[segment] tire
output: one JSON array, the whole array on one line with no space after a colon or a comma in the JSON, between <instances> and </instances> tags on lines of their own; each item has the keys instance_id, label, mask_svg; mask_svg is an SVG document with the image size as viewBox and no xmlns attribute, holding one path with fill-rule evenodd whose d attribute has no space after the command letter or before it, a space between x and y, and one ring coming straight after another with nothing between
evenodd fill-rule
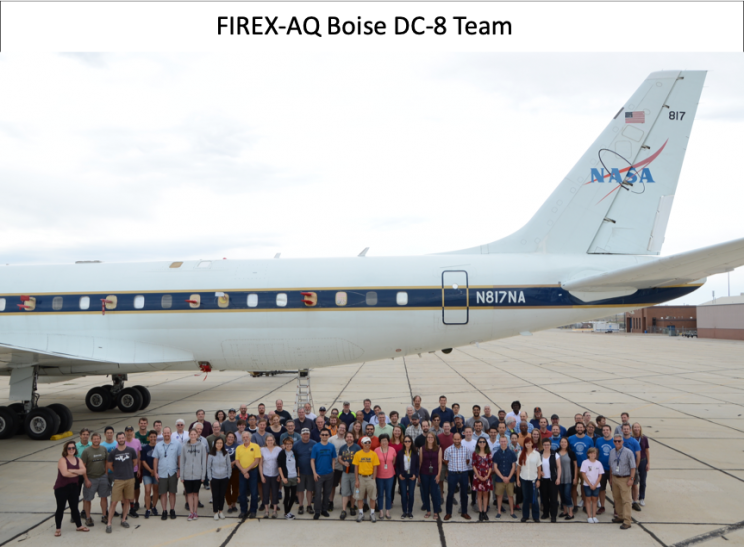
<instances>
[{"instance_id":1,"label":"tire","mask_svg":"<svg viewBox=\"0 0 744 547\"><path fill-rule=\"evenodd\" d=\"M117 407L117 398L113 393L113 386L111 385L103 385L101 387L109 392L110 396L110 402L107 410L111 410Z\"/></svg>"},{"instance_id":2,"label":"tire","mask_svg":"<svg viewBox=\"0 0 744 547\"><path fill-rule=\"evenodd\" d=\"M73 415L69 408L62 404L52 404L45 407L55 412L59 416L60 420L60 424L58 429L56 433L59 434L64 433L71 430L73 423Z\"/></svg>"},{"instance_id":3,"label":"tire","mask_svg":"<svg viewBox=\"0 0 744 547\"><path fill-rule=\"evenodd\" d=\"M133 387L142 393L143 398L143 402L142 406L139 410L144 410L150 405L151 399L151 395L149 391L145 386L138 385Z\"/></svg>"},{"instance_id":4,"label":"tire","mask_svg":"<svg viewBox=\"0 0 744 547\"><path fill-rule=\"evenodd\" d=\"M48 440L56 433L59 428L60 422L59 416L54 412L48 408L44 407L38 407L27 414L25 421L25 429L28 437L34 440Z\"/></svg>"},{"instance_id":5,"label":"tire","mask_svg":"<svg viewBox=\"0 0 744 547\"><path fill-rule=\"evenodd\" d=\"M107 389L100 387L96 387L89 390L85 399L86 405L91 412L103 412L109 409L112 397L110 393Z\"/></svg>"},{"instance_id":6,"label":"tire","mask_svg":"<svg viewBox=\"0 0 744 547\"><path fill-rule=\"evenodd\" d=\"M133 413L138 411L142 407L143 401L143 397L139 390L131 387L130 388L126 388L119 392L117 399L117 405L122 412L127 413Z\"/></svg>"},{"instance_id":7,"label":"tire","mask_svg":"<svg viewBox=\"0 0 744 547\"><path fill-rule=\"evenodd\" d=\"M7 407L2 406L0 409L0 439L6 439L15 435L17 428L17 414Z\"/></svg>"},{"instance_id":8,"label":"tire","mask_svg":"<svg viewBox=\"0 0 744 547\"><path fill-rule=\"evenodd\" d=\"M25 434L25 430L24 426L25 420L25 406L21 403L15 403L8 405L8 409L10 409L16 416L16 435L20 435Z\"/></svg>"}]
</instances>

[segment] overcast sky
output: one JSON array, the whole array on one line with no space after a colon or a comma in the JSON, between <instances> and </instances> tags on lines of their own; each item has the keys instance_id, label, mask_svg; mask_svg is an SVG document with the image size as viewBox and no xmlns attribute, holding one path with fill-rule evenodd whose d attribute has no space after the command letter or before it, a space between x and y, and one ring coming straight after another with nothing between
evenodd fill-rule
<instances>
[{"instance_id":1,"label":"overcast sky","mask_svg":"<svg viewBox=\"0 0 744 547\"><path fill-rule=\"evenodd\" d=\"M662 255L743 237L741 159L744 146L744 58L739 54L320 54L258 55L192 54L176 55L70 54L0 57L3 105L0 115L0 176L4 196L0 203L0 260L4 263L68 263L80 260L122 261L245 258L354 256L369 245L369 256L426 254L469 247L504 237L524 224L651 71L666 69L709 69L681 177ZM706 286L683 301L693 304L726 294L726 274L711 278ZM731 294L744 293L744 273L731 273Z\"/></svg>"}]
</instances>

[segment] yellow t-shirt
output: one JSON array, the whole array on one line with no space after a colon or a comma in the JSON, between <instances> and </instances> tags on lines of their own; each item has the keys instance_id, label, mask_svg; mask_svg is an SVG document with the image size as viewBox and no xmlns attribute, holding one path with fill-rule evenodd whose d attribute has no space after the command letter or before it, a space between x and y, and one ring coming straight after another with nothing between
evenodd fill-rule
<instances>
[{"instance_id":1,"label":"yellow t-shirt","mask_svg":"<svg viewBox=\"0 0 744 547\"><path fill-rule=\"evenodd\" d=\"M236 459L245 470L257 459L261 458L260 446L255 443L250 443L248 447L242 444L236 449L235 456Z\"/></svg>"},{"instance_id":2,"label":"yellow t-shirt","mask_svg":"<svg viewBox=\"0 0 744 547\"><path fill-rule=\"evenodd\" d=\"M379 459L376 453L370 450L371 451L365 453L363 449L355 453L352 464L358 467L359 473L361 475L371 475L374 471L374 467L380 465Z\"/></svg>"}]
</instances>

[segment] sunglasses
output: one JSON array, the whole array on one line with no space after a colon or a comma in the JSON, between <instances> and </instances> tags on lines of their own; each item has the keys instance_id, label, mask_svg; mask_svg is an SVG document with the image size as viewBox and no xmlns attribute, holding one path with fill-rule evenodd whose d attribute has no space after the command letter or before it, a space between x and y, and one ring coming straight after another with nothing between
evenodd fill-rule
<instances>
[{"instance_id":1,"label":"sunglasses","mask_svg":"<svg viewBox=\"0 0 744 547\"><path fill-rule=\"evenodd\" d=\"M411 441L409 440L405 440L404 443L411 443Z\"/></svg>"},{"instance_id":2,"label":"sunglasses","mask_svg":"<svg viewBox=\"0 0 744 547\"><path fill-rule=\"evenodd\" d=\"M478 444L486 444L486 441L485 440L482 440L478 441Z\"/></svg>"},{"instance_id":3,"label":"sunglasses","mask_svg":"<svg viewBox=\"0 0 744 547\"><path fill-rule=\"evenodd\" d=\"M613 441L615 444L622 443L622 441L615 441L617 440Z\"/></svg>"},{"instance_id":4,"label":"sunglasses","mask_svg":"<svg viewBox=\"0 0 744 547\"><path fill-rule=\"evenodd\" d=\"M68 446L67 448L68 452L70 450L77 450L75 446Z\"/></svg>"}]
</instances>

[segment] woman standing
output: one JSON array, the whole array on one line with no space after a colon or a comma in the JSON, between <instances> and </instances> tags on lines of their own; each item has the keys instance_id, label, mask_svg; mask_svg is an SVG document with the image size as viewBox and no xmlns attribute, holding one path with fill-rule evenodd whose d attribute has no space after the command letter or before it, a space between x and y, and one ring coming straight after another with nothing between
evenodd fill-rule
<instances>
[{"instance_id":1,"label":"woman standing","mask_svg":"<svg viewBox=\"0 0 744 547\"><path fill-rule=\"evenodd\" d=\"M574 519L573 510L572 491L576 484L578 472L577 467L577 460L566 437L561 437L559 444L559 449L556 455L560 460L561 469L559 490L562 506L562 511L559 516L565 517L565 521Z\"/></svg>"},{"instance_id":2,"label":"woman standing","mask_svg":"<svg viewBox=\"0 0 744 547\"><path fill-rule=\"evenodd\" d=\"M82 524L78 506L78 486L80 478L87 472L85 466L76 455L77 449L75 441L70 441L65 444L61 457L58 461L58 475L53 488L57 505L55 516L56 529L55 537L61 536L61 526L64 514L65 506L69 504L72 518L75 522L77 531L82 532L89 532L88 528Z\"/></svg>"},{"instance_id":3,"label":"woman standing","mask_svg":"<svg viewBox=\"0 0 744 547\"><path fill-rule=\"evenodd\" d=\"M480 437L477 442L475 451L472 458L473 472L472 490L477 493L477 500L479 512L479 521L485 521L489 520L487 513L490 493L493 489L493 484L491 480L491 476L493 472L493 461L487 439L484 437Z\"/></svg>"},{"instance_id":4,"label":"woman standing","mask_svg":"<svg viewBox=\"0 0 744 547\"><path fill-rule=\"evenodd\" d=\"M200 487L206 476L207 458L207 450L205 446L199 439L199 434L196 429L189 430L189 442L182 446L180 465L181 481L183 484L190 513L187 520L192 521L198 519L197 511L199 502L198 497Z\"/></svg>"},{"instance_id":5,"label":"woman standing","mask_svg":"<svg viewBox=\"0 0 744 547\"><path fill-rule=\"evenodd\" d=\"M214 417L215 421L219 422L222 427L223 422L228 418L223 410L217 410Z\"/></svg>"},{"instance_id":6,"label":"woman standing","mask_svg":"<svg viewBox=\"0 0 744 547\"><path fill-rule=\"evenodd\" d=\"M266 507L264 515L265 519L269 517L269 509L273 507L272 519L277 519L278 503L279 476L278 463L278 457L282 451L277 445L273 435L266 436L266 446L261 448L261 458L259 462L259 469L261 480L263 484L262 501ZM278 415L274 415L278 420Z\"/></svg>"},{"instance_id":7,"label":"woman standing","mask_svg":"<svg viewBox=\"0 0 744 547\"><path fill-rule=\"evenodd\" d=\"M413 518L412 512L414 500L414 491L420 465L419 460L419 455L415 447L411 436L405 436L402 443L402 448L397 452L395 470L401 490L401 502L403 511L401 518ZM394 438L396 432L402 429L397 426L394 430Z\"/></svg>"},{"instance_id":8,"label":"woman standing","mask_svg":"<svg viewBox=\"0 0 744 547\"><path fill-rule=\"evenodd\" d=\"M404 447L403 446L404 431L401 426L398 425L393 427L393 431L391 437L389 445L394 449L397 456ZM403 495L399 481L398 473L396 472L393 478L393 486L391 500L394 505L396 488L397 487L398 494Z\"/></svg>"},{"instance_id":9,"label":"woman standing","mask_svg":"<svg viewBox=\"0 0 744 547\"><path fill-rule=\"evenodd\" d=\"M560 482L561 468L560 458L551 448L551 442L549 438L542 439L542 447L541 470L540 476L541 482L540 491L542 506L542 519L550 518L553 523L557 522L558 506L558 491Z\"/></svg>"},{"instance_id":10,"label":"woman standing","mask_svg":"<svg viewBox=\"0 0 744 547\"><path fill-rule=\"evenodd\" d=\"M385 511L384 518L391 519L390 511L392 504L392 490L395 473L396 451L388 445L390 439L388 433L383 433L378 438L381 445L374 450L379 459L380 463L378 468L376 481L378 493L377 506L379 510L381 518L383 517L383 508Z\"/></svg>"},{"instance_id":11,"label":"woman standing","mask_svg":"<svg viewBox=\"0 0 744 547\"><path fill-rule=\"evenodd\" d=\"M542 445L542 436L540 430L536 428L532 430L531 434L530 434L533 442L533 446L536 450L541 449Z\"/></svg>"},{"instance_id":12,"label":"woman standing","mask_svg":"<svg viewBox=\"0 0 744 547\"><path fill-rule=\"evenodd\" d=\"M439 514L441 511L441 498L438 484L440 472L442 465L442 452L436 437L432 432L427 432L425 443L420 452L420 468L419 473L422 487L421 491L423 498L423 509L426 511L425 518L431 517L431 511L430 498L433 505L435 519L439 519Z\"/></svg>"},{"instance_id":13,"label":"woman standing","mask_svg":"<svg viewBox=\"0 0 744 547\"><path fill-rule=\"evenodd\" d=\"M224 519L223 509L225 501L225 496L232 472L233 465L229 454L221 437L217 437L211 450L210 451L207 463L207 480L211 481L214 517L215 520Z\"/></svg>"},{"instance_id":14,"label":"woman standing","mask_svg":"<svg viewBox=\"0 0 744 547\"><path fill-rule=\"evenodd\" d=\"M239 494L239 480L240 472L235 464L235 452L239 444L236 436L234 432L229 432L226 437L226 441L224 446L230 459L231 465L231 474L226 489L225 500L228 507L227 512L230 513L237 511L236 505Z\"/></svg>"},{"instance_id":15,"label":"woman standing","mask_svg":"<svg viewBox=\"0 0 744 547\"><path fill-rule=\"evenodd\" d=\"M360 439L364 436L362 429L362 423L359 421L355 421L352 426L351 432L352 432L354 439L354 443L358 443Z\"/></svg>"},{"instance_id":16,"label":"woman standing","mask_svg":"<svg viewBox=\"0 0 744 547\"><path fill-rule=\"evenodd\" d=\"M279 477L283 485L284 491L283 501L284 505L284 519L293 519L296 517L290 512L295 500L299 474L299 467L293 449L294 439L288 436L284 440L283 447L277 459L279 473Z\"/></svg>"},{"instance_id":17,"label":"woman standing","mask_svg":"<svg viewBox=\"0 0 744 547\"><path fill-rule=\"evenodd\" d=\"M635 422L632 427L632 435L641 446L641 455L638 469L638 473L640 481L639 486L639 494L638 499L641 506L645 506L645 495L647 479L647 474L650 469L650 450L648 438L642 433L642 424Z\"/></svg>"},{"instance_id":18,"label":"woman standing","mask_svg":"<svg viewBox=\"0 0 744 547\"><path fill-rule=\"evenodd\" d=\"M277 414L273 414L270 419L270 423L271 425L267 428L267 432L271 434L274 438L274 446L278 448L280 440L282 434L286 432L286 428L281 425L281 417Z\"/></svg>"},{"instance_id":19,"label":"woman standing","mask_svg":"<svg viewBox=\"0 0 744 547\"><path fill-rule=\"evenodd\" d=\"M541 457L539 453L533 449L533 445L531 437L525 439L523 451L520 454L518 462L519 471L517 477L517 487L521 486L523 498L523 507L522 505L523 516L520 522L527 522L531 506L533 520L537 523L540 521L539 516L539 506L537 498L537 491L540 485L539 475L541 464Z\"/></svg>"}]
</instances>

